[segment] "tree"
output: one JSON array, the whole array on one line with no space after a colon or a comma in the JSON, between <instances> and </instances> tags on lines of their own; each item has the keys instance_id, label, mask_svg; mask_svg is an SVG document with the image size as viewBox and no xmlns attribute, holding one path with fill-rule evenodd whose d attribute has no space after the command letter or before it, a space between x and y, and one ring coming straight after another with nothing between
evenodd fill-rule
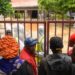
<instances>
[{"instance_id":1,"label":"tree","mask_svg":"<svg viewBox=\"0 0 75 75\"><path fill-rule=\"evenodd\" d=\"M64 14L68 11L75 11L75 0L38 0L39 6L40 9L46 11L46 12L50 11L61 14Z\"/></svg>"},{"instance_id":2,"label":"tree","mask_svg":"<svg viewBox=\"0 0 75 75\"><path fill-rule=\"evenodd\" d=\"M0 16L1 14L5 16L9 15L13 13L13 9L11 4L10 1L11 0L0 0Z\"/></svg>"}]
</instances>

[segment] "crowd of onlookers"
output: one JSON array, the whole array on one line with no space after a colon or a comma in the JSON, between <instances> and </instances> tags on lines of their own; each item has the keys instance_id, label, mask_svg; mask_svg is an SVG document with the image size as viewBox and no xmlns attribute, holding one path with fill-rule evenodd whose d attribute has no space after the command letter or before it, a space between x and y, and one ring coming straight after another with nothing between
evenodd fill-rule
<instances>
[{"instance_id":1,"label":"crowd of onlookers","mask_svg":"<svg viewBox=\"0 0 75 75\"><path fill-rule=\"evenodd\" d=\"M38 56L35 51L36 46L37 42L37 39L34 39L30 37L26 38L24 42L24 46L20 53L20 55L18 54L19 52L19 45L16 40L15 37L14 39L10 30L7 30L5 34L5 36L0 39L0 55L2 58L0 60L0 75L75 75L75 34L72 34L69 39L69 49L67 53L67 54L62 53L63 43L63 42L62 38L57 36L51 37L49 43L50 47L49 47L51 50L53 54L50 54L45 57L42 58L39 64L36 61L36 57L38 57Z\"/></svg>"}]
</instances>

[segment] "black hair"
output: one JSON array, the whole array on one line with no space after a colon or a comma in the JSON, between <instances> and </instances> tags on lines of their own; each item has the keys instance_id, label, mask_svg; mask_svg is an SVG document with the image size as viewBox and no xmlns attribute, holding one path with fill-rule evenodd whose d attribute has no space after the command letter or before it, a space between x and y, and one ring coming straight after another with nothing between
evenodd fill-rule
<instances>
[{"instance_id":1,"label":"black hair","mask_svg":"<svg viewBox=\"0 0 75 75\"><path fill-rule=\"evenodd\" d=\"M50 48L52 51L53 52L57 52L61 49L63 48L63 42L61 38L56 36L54 38L53 36L50 40Z\"/></svg>"},{"instance_id":2,"label":"black hair","mask_svg":"<svg viewBox=\"0 0 75 75\"><path fill-rule=\"evenodd\" d=\"M6 30L5 34L8 35L12 35L12 34L11 30Z\"/></svg>"}]
</instances>

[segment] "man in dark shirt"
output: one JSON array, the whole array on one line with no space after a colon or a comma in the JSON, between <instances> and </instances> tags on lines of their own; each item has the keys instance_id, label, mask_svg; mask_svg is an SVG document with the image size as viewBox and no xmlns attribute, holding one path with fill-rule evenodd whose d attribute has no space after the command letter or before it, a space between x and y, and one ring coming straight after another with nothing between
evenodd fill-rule
<instances>
[{"instance_id":1,"label":"man in dark shirt","mask_svg":"<svg viewBox=\"0 0 75 75\"><path fill-rule=\"evenodd\" d=\"M49 55L41 61L39 68L39 75L72 75L72 67L71 69L72 62L70 57L65 54L62 54L63 42L61 38L56 36L54 38L53 36L50 40L50 49L52 50L53 54L51 55Z\"/></svg>"}]
</instances>

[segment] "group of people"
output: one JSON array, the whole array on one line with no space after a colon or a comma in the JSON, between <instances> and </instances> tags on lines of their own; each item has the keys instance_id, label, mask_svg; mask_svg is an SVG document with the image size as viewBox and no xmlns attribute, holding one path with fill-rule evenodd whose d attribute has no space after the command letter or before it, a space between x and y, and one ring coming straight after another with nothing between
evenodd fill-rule
<instances>
[{"instance_id":1,"label":"group of people","mask_svg":"<svg viewBox=\"0 0 75 75\"><path fill-rule=\"evenodd\" d=\"M36 45L37 43L37 39L34 39L30 37L26 38L24 42L24 47L20 53L20 55L18 55L19 45L16 41L16 39L12 41L17 43L15 44L14 45L14 47L12 46L13 44L9 45L9 44L10 43L5 43L3 44L8 44L10 47L11 45L11 49L9 49L9 50L5 52L5 54L3 53L3 56L1 52L0 52L0 56L2 56L2 60L1 58L0 61L0 75L75 75L75 64L74 66L75 62L75 34L73 34L70 38L69 43L69 47L70 45L71 49L70 51L69 49L67 54L63 54L62 51L63 45L63 41L61 37L55 36L50 38L50 49L52 50L53 54L47 55L46 57L42 58L42 59L39 64L39 66L36 62L36 61L35 57L37 56L35 50ZM8 30L6 33L6 34L3 38L6 36L10 36L9 38L10 40L7 41L10 41L12 39L10 38L13 38L10 31ZM15 56L11 56L13 53L14 55ZM16 50L15 48L15 45L17 45L16 46ZM6 48L3 45L4 49ZM7 54L6 57L4 55L6 54ZM0 49L2 49L2 47L0 47ZM5 45L5 46L9 47L6 45ZM12 48L13 47L14 48L13 50ZM1 51L3 50L0 50ZM10 56L9 55L10 53ZM7 57L9 58L6 58Z\"/></svg>"}]
</instances>

